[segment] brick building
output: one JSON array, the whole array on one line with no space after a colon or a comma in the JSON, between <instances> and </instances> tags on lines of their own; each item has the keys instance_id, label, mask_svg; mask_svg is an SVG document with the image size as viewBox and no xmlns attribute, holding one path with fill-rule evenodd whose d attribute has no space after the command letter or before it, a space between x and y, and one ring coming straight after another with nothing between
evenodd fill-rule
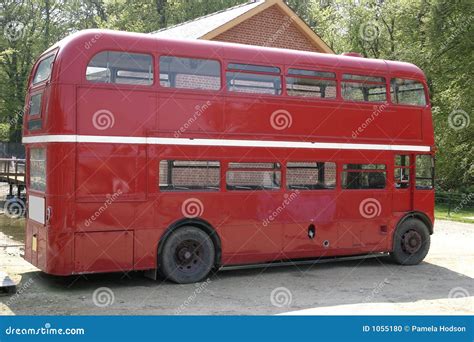
<instances>
[{"instance_id":1,"label":"brick building","mask_svg":"<svg viewBox=\"0 0 474 342\"><path fill-rule=\"evenodd\" d=\"M274 47L326 53L334 53L328 45L289 7L281 0L254 0L237 6L154 32L152 33L159 37L168 37L188 39L199 39L230 42L252 45Z\"/></svg>"}]
</instances>

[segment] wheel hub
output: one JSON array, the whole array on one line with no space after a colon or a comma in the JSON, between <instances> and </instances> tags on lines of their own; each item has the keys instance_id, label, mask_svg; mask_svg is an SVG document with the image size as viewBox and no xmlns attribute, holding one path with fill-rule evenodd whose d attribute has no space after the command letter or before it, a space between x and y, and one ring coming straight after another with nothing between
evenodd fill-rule
<instances>
[{"instance_id":1,"label":"wheel hub","mask_svg":"<svg viewBox=\"0 0 474 342\"><path fill-rule=\"evenodd\" d=\"M402 247L404 251L410 254L413 254L417 252L421 248L422 244L422 238L420 234L417 231L413 230L408 230L402 237Z\"/></svg>"},{"instance_id":2,"label":"wheel hub","mask_svg":"<svg viewBox=\"0 0 474 342\"><path fill-rule=\"evenodd\" d=\"M187 240L182 242L176 247L175 254L175 260L177 264L180 269L190 269L198 263L200 254L200 247L197 241Z\"/></svg>"}]
</instances>

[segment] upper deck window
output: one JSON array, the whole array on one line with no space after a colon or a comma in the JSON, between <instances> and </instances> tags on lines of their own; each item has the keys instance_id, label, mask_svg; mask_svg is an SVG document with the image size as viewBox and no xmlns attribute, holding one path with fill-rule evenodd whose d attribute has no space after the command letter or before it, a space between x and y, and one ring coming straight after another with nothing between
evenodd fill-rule
<instances>
[{"instance_id":1,"label":"upper deck window","mask_svg":"<svg viewBox=\"0 0 474 342\"><path fill-rule=\"evenodd\" d=\"M402 104L421 106L426 106L426 100L424 88L423 84L417 81L404 79L395 78L391 80L391 85L390 89L391 95L391 99L393 103Z\"/></svg>"},{"instance_id":2,"label":"upper deck window","mask_svg":"<svg viewBox=\"0 0 474 342\"><path fill-rule=\"evenodd\" d=\"M139 85L151 85L153 82L153 60L151 55L135 53L108 51L104 51L95 55L88 64L86 72L86 80L99 83L113 83Z\"/></svg>"},{"instance_id":3,"label":"upper deck window","mask_svg":"<svg viewBox=\"0 0 474 342\"><path fill-rule=\"evenodd\" d=\"M355 101L378 102L382 102L386 101L387 97L386 91L385 78L381 77L370 76L364 75L344 74L342 84L342 95L344 99Z\"/></svg>"},{"instance_id":4,"label":"upper deck window","mask_svg":"<svg viewBox=\"0 0 474 342\"><path fill-rule=\"evenodd\" d=\"M301 69L296 69L292 68L288 70L288 74L293 76L286 76L286 88L289 96L298 96L316 98L336 99L336 86L337 86L335 73Z\"/></svg>"},{"instance_id":5,"label":"upper deck window","mask_svg":"<svg viewBox=\"0 0 474 342\"><path fill-rule=\"evenodd\" d=\"M228 68L226 75L227 89L232 92L249 93L257 94L280 95L281 93L281 83L280 68L271 66L254 65L248 64L229 63L227 68Z\"/></svg>"},{"instance_id":6,"label":"upper deck window","mask_svg":"<svg viewBox=\"0 0 474 342\"><path fill-rule=\"evenodd\" d=\"M36 84L44 81L48 79L49 79L51 73L53 60L54 60L54 55L50 55L50 56L42 60L39 64L36 70L35 75L33 79L33 84Z\"/></svg>"},{"instance_id":7,"label":"upper deck window","mask_svg":"<svg viewBox=\"0 0 474 342\"><path fill-rule=\"evenodd\" d=\"M221 88L221 73L219 61L215 60L177 57L171 56L160 56L160 86L165 87L187 89L218 90Z\"/></svg>"}]
</instances>

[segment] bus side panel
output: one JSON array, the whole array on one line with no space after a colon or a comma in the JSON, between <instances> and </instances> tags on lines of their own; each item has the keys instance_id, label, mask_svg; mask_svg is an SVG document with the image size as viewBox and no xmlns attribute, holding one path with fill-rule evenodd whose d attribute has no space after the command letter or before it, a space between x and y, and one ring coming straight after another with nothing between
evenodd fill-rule
<instances>
[{"instance_id":1,"label":"bus side panel","mask_svg":"<svg viewBox=\"0 0 474 342\"><path fill-rule=\"evenodd\" d=\"M129 231L114 231L112 232L92 232L76 233L74 246L75 254L75 273L109 272L116 271L128 271L132 269L133 265L133 232Z\"/></svg>"}]
</instances>

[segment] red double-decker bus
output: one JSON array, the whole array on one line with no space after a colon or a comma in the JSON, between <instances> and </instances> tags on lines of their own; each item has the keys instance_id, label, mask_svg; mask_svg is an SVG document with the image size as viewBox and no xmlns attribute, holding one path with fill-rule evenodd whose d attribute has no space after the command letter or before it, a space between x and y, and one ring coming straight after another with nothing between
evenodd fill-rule
<instances>
[{"instance_id":1,"label":"red double-decker bus","mask_svg":"<svg viewBox=\"0 0 474 342\"><path fill-rule=\"evenodd\" d=\"M168 40L147 35L98 30L88 30L71 35L46 51L35 64L29 80L23 138L27 153L27 207L25 259L46 273L58 275L139 270L160 271L166 278L179 283L197 282L219 267L308 260L330 257L391 254L396 262L409 265L421 262L428 252L434 219L433 159L434 143L432 119L425 77L419 68L407 63L213 42Z\"/></svg>"}]
</instances>

